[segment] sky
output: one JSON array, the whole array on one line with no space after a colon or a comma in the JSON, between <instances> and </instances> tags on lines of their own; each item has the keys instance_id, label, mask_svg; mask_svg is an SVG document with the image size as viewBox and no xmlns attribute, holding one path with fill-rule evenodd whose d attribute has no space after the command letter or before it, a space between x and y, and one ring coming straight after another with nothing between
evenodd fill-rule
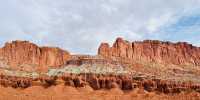
<instances>
[{"instance_id":1,"label":"sky","mask_svg":"<svg viewBox=\"0 0 200 100\"><path fill-rule=\"evenodd\" d=\"M79 54L96 54L98 47L101 42L107 42L111 44L114 42L117 37L122 37L127 40L132 41L149 39L167 41L174 41L172 42L183 41L188 42L196 46L200 46L200 0L0 0L0 45L3 46L5 42L15 40L28 40L41 46L54 46L62 48L72 53Z\"/></svg>"}]
</instances>

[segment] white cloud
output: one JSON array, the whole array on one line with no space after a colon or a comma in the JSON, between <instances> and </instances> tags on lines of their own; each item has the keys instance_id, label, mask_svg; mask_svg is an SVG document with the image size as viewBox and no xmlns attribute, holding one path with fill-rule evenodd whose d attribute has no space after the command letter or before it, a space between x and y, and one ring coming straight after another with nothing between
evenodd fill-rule
<instances>
[{"instance_id":1,"label":"white cloud","mask_svg":"<svg viewBox=\"0 0 200 100\"><path fill-rule=\"evenodd\" d=\"M174 14L168 13L161 15L157 17L150 18L147 24L147 31L151 33L154 33L155 32L163 26L170 23L171 19L173 19L173 16L172 15Z\"/></svg>"},{"instance_id":2,"label":"white cloud","mask_svg":"<svg viewBox=\"0 0 200 100\"><path fill-rule=\"evenodd\" d=\"M18 0L0 0L0 36L1 41L6 41L12 39L24 39L33 41L42 45L45 44L45 45L58 46L66 49L72 52L79 53L90 53L95 54L97 49L100 42L104 41L113 42L116 37L120 36L125 38L129 40L138 40L142 39L147 38L149 33L154 34L154 32L160 36L159 32L162 28L175 22L184 14L190 13L192 9L198 9L200 5L199 0L150 0L152 1L146 0L82 0Z\"/></svg>"}]
</instances>

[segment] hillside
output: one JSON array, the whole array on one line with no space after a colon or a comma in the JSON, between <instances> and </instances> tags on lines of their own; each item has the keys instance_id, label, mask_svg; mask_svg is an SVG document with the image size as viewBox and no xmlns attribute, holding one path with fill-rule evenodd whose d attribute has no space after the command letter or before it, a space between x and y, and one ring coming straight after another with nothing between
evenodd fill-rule
<instances>
[{"instance_id":1,"label":"hillside","mask_svg":"<svg viewBox=\"0 0 200 100\"><path fill-rule=\"evenodd\" d=\"M0 81L2 89L8 90L15 94L21 93L20 94L33 96L35 95L41 97L40 94L31 94L38 89L44 90L48 99L52 96L58 97L67 96L60 92L65 88L70 88L67 93L71 90L76 91L78 97L82 95L81 91L89 91L96 94L105 96L110 93L117 96L125 94L132 97L132 92L138 90L144 91L140 94L149 98L148 96L152 94L158 99L163 97L176 98L182 95L186 96L195 94L195 98L199 98L200 86L200 48L184 42L173 43L171 42L166 42L155 40L148 40L131 42L124 40L118 37L111 47L108 43L102 43L99 47L97 55L92 56L90 55L73 55L66 51L56 47L40 47L33 43L26 41L13 41L4 45L0 50L0 70L1 76ZM52 89L60 93L60 94L51 93ZM141 93L135 92L135 96ZM164 95L159 94L164 92ZM47 95L52 95L49 98ZM86 95L92 95L91 93ZM174 97L170 95L175 95Z\"/></svg>"}]
</instances>

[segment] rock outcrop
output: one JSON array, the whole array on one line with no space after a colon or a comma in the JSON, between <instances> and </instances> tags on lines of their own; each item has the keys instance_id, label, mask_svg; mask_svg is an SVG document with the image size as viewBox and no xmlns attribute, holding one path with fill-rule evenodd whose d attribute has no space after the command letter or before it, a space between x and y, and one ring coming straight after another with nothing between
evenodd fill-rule
<instances>
[{"instance_id":1,"label":"rock outcrop","mask_svg":"<svg viewBox=\"0 0 200 100\"><path fill-rule=\"evenodd\" d=\"M190 82L177 82L168 80L154 79L145 79L137 80L128 75L109 75L91 74L84 74L74 75L70 74L72 75L66 75L62 76L62 78L65 82L66 83L72 83L74 84L69 86L82 87L88 84L89 85L95 90L101 89L105 89L118 88L122 90L131 90L137 88L142 88L146 90L147 91L157 91L165 93L179 93L185 91L193 90L199 92L200 90L200 85ZM68 85L70 84L65 84Z\"/></svg>"},{"instance_id":2,"label":"rock outcrop","mask_svg":"<svg viewBox=\"0 0 200 100\"><path fill-rule=\"evenodd\" d=\"M98 51L98 55L102 56L105 58L109 58L113 59L118 58L122 60L133 62L136 61L143 61L154 62L163 64L167 64L186 65L194 65L199 66L200 64L200 48L198 47L192 46L192 45L185 42L172 43L170 42L163 42L156 40L145 40L141 42L135 41L137 42L132 42L132 43L122 39L123 38L117 38L117 39L111 48L108 43L102 43L99 48Z\"/></svg>"},{"instance_id":3,"label":"rock outcrop","mask_svg":"<svg viewBox=\"0 0 200 100\"><path fill-rule=\"evenodd\" d=\"M68 52L58 48L50 47L40 47L34 44L27 41L13 41L10 43L6 43L4 47L0 49L0 58L5 62L11 67L11 69L21 70L25 70L32 71L30 70L46 71L48 68L57 67L64 65L67 59L68 60L70 58L70 54Z\"/></svg>"},{"instance_id":4,"label":"rock outcrop","mask_svg":"<svg viewBox=\"0 0 200 100\"><path fill-rule=\"evenodd\" d=\"M33 86L42 86L46 88L48 87L55 86L59 84L63 84L63 82L66 86L77 87L82 87L89 86L91 87L95 90L104 89L108 89L117 88L123 90L133 90L137 88L140 88L150 92L156 91L164 93L180 93L186 91L193 91L200 92L200 84L196 84L191 82L177 82L168 80L154 79L148 79L136 80L131 77L132 76L126 75L110 75L92 74L70 74L60 77L53 76L53 77L46 76L34 79L30 78L20 77L8 76L0 75L0 86L18 88L27 88Z\"/></svg>"}]
</instances>

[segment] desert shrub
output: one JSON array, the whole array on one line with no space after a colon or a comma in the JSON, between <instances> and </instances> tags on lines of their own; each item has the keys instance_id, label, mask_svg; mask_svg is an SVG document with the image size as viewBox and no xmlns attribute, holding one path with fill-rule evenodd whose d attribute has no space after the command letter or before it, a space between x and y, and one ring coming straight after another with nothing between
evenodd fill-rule
<instances>
[{"instance_id":1,"label":"desert shrub","mask_svg":"<svg viewBox=\"0 0 200 100\"><path fill-rule=\"evenodd\" d=\"M52 77L47 76L43 76L39 78L40 81L44 87L48 87L54 85L56 85L57 76L50 76Z\"/></svg>"},{"instance_id":2,"label":"desert shrub","mask_svg":"<svg viewBox=\"0 0 200 100\"><path fill-rule=\"evenodd\" d=\"M16 88L25 88L30 87L32 82L31 79L25 78L20 78L18 79L13 79L9 80L10 84L11 87Z\"/></svg>"}]
</instances>

